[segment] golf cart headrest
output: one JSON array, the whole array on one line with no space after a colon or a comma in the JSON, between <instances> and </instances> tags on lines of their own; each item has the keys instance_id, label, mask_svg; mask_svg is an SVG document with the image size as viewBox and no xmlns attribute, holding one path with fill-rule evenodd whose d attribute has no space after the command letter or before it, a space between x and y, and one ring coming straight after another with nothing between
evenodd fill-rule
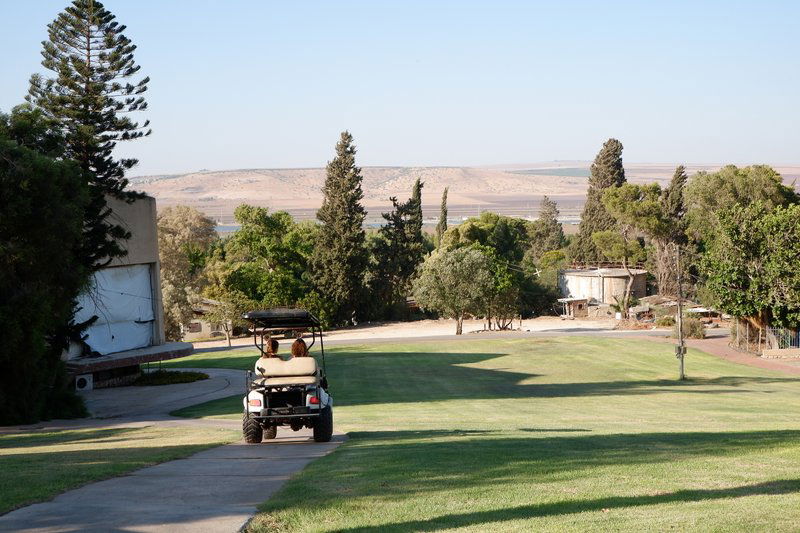
<instances>
[{"instance_id":1,"label":"golf cart headrest","mask_svg":"<svg viewBox=\"0 0 800 533\"><path fill-rule=\"evenodd\" d=\"M283 360L279 358L260 358L256 364L256 371L265 377L307 376L312 376L316 374L318 369L314 357L294 357L288 360Z\"/></svg>"},{"instance_id":2,"label":"golf cart headrest","mask_svg":"<svg viewBox=\"0 0 800 533\"><path fill-rule=\"evenodd\" d=\"M316 317L307 311L302 309L278 308L265 310L251 311L243 314L242 318L251 322L254 326L269 329L276 329L305 328L320 327L320 322Z\"/></svg>"}]
</instances>

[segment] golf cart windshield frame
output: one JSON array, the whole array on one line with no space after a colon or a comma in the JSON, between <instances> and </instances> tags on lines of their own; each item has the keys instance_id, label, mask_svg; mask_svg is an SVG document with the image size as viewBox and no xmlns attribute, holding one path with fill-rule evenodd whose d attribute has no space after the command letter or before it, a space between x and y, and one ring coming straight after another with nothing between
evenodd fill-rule
<instances>
[{"instance_id":1,"label":"golf cart windshield frame","mask_svg":"<svg viewBox=\"0 0 800 533\"><path fill-rule=\"evenodd\" d=\"M324 377L326 374L324 346L322 336L322 329L319 320L311 313L302 309L277 308L273 309L247 312L241 316L253 325L253 339L254 345L263 356L267 354L264 348L264 336L271 331L284 331L288 330L303 331L311 330L312 340L308 347L309 351L316 342L317 335L319 335L323 372Z\"/></svg>"}]
</instances>

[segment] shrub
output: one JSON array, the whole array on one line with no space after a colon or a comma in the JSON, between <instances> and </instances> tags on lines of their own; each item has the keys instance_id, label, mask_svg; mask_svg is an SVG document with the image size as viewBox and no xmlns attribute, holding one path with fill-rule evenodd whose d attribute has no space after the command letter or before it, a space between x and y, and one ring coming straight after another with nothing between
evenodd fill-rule
<instances>
[{"instance_id":1,"label":"shrub","mask_svg":"<svg viewBox=\"0 0 800 533\"><path fill-rule=\"evenodd\" d=\"M685 338L701 339L705 338L705 328L703 323L698 318L685 317L683 320L682 329ZM677 326L673 332L673 337L677 337Z\"/></svg>"},{"instance_id":2,"label":"shrub","mask_svg":"<svg viewBox=\"0 0 800 533\"><path fill-rule=\"evenodd\" d=\"M85 416L80 399L70 390L61 354L66 345L67 326L73 314L75 300L90 276L82 255L84 214L90 198L86 178L75 164L48 157L22 145L23 140L35 147L36 143L24 135L12 135L16 126L27 124L35 129L36 121L29 121L16 110L13 116L0 115L0 321L3 325L3 345L0 349L0 425L32 423L46 417Z\"/></svg>"},{"instance_id":3,"label":"shrub","mask_svg":"<svg viewBox=\"0 0 800 533\"><path fill-rule=\"evenodd\" d=\"M656 318L655 325L658 327L674 327L676 323L675 317L671 315L664 315Z\"/></svg>"},{"instance_id":4,"label":"shrub","mask_svg":"<svg viewBox=\"0 0 800 533\"><path fill-rule=\"evenodd\" d=\"M140 386L153 386L174 384L183 383L190 383L195 381L204 380L210 377L206 374L201 372L185 371L178 371L157 370L157 371L144 373L136 380L134 384Z\"/></svg>"}]
</instances>

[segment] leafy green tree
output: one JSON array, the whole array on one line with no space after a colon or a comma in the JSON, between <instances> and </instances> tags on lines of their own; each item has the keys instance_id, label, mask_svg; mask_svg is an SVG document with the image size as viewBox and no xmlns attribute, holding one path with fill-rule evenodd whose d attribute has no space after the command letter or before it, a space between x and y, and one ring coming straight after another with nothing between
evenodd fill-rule
<instances>
[{"instance_id":1,"label":"leafy green tree","mask_svg":"<svg viewBox=\"0 0 800 533\"><path fill-rule=\"evenodd\" d=\"M471 247L483 253L489 262L493 283L485 301L483 313L487 321L488 329L494 329L503 330L507 329L512 325L514 318L520 315L520 291L524 284L519 271L513 271L507 262L498 256L494 247L474 244Z\"/></svg>"},{"instance_id":2,"label":"leafy green tree","mask_svg":"<svg viewBox=\"0 0 800 533\"><path fill-rule=\"evenodd\" d=\"M603 194L602 201L605 208L616 220L618 225L626 227L629 233L634 230L644 233L652 243L653 264L660 294L677 297L677 283L675 277L675 245L685 246L687 240L685 232L685 206L683 200L683 187L687 178L683 166L678 166L669 186L662 190L658 184L644 185L625 184L621 186L607 189Z\"/></svg>"},{"instance_id":3,"label":"leafy green tree","mask_svg":"<svg viewBox=\"0 0 800 533\"><path fill-rule=\"evenodd\" d=\"M445 187L442 196L440 207L440 213L438 223L436 229L436 242L437 246L441 245L444 233L448 230L447 225L448 210L447 205L448 187Z\"/></svg>"},{"instance_id":4,"label":"leafy green tree","mask_svg":"<svg viewBox=\"0 0 800 533\"><path fill-rule=\"evenodd\" d=\"M486 211L478 217L473 217L459 225L448 229L443 236L440 249L448 249L478 245L492 249L494 253L494 260L502 263L512 277L516 298L506 298L506 302L516 301L517 308L516 313L505 313L507 317L519 314L526 316L537 313L549 312L552 307L553 300L559 296L558 291L539 284L536 265L531 259L528 247L530 242L530 224L520 219L502 216ZM512 294L506 291L505 295Z\"/></svg>"},{"instance_id":5,"label":"leafy green tree","mask_svg":"<svg viewBox=\"0 0 800 533\"><path fill-rule=\"evenodd\" d=\"M212 243L218 239L215 222L193 207L183 206L166 207L158 213L157 219L158 241L165 336L170 340L180 340L182 333L182 326L188 325L193 315L192 304L197 298L203 282L201 275L205 257Z\"/></svg>"},{"instance_id":6,"label":"leafy green tree","mask_svg":"<svg viewBox=\"0 0 800 533\"><path fill-rule=\"evenodd\" d=\"M644 250L640 242L631 235L631 231L628 226L624 225L619 231L610 230L594 233L593 238L595 245L602 255L613 261L618 261L622 263L622 268L626 271L628 278L623 296L620 303L623 314L627 319L631 300L631 292L634 279L634 275L631 269L631 264L644 259Z\"/></svg>"},{"instance_id":7,"label":"leafy green tree","mask_svg":"<svg viewBox=\"0 0 800 533\"><path fill-rule=\"evenodd\" d=\"M800 204L770 208L761 201L746 206L734 205L718 213L717 224L700 262L701 270L706 279L706 288L711 292L722 311L747 320L759 327L776 325L797 329L800 325L800 271L797 267L800 262Z\"/></svg>"},{"instance_id":8,"label":"leafy green tree","mask_svg":"<svg viewBox=\"0 0 800 533\"><path fill-rule=\"evenodd\" d=\"M611 187L617 187L626 182L622 158L623 147L620 141L612 138L606 141L591 166L587 199L581 217L578 236L569 250L573 260L587 264L600 262L603 258L592 237L593 233L615 229L615 218L607 212L602 202L603 191Z\"/></svg>"},{"instance_id":9,"label":"leafy green tree","mask_svg":"<svg viewBox=\"0 0 800 533\"><path fill-rule=\"evenodd\" d=\"M240 205L234 212L234 217L241 227L224 241L222 249L211 254L206 272L212 288L206 295L217 300L224 297L213 291L240 293L250 300L258 302L261 307L288 306L295 305L312 289L307 272L317 230L312 223L297 224L289 214L281 211L270 214L268 208Z\"/></svg>"},{"instance_id":10,"label":"leafy green tree","mask_svg":"<svg viewBox=\"0 0 800 533\"><path fill-rule=\"evenodd\" d=\"M225 335L229 347L231 344L231 337L235 328L241 327L245 327L249 324L241 316L246 312L251 311L259 307L259 303L249 299L241 293L235 290L231 291L215 286L208 291L216 297L212 300L214 303L209 311L204 315L204 319L211 323L219 323Z\"/></svg>"},{"instance_id":11,"label":"leafy green tree","mask_svg":"<svg viewBox=\"0 0 800 533\"><path fill-rule=\"evenodd\" d=\"M473 248L463 247L449 250L438 250L429 256L422 265L419 277L413 282L413 290L416 301L423 309L435 311L441 315L456 320L456 335L462 334L464 317L469 314L482 314L494 286L491 261L482 252Z\"/></svg>"},{"instance_id":12,"label":"leafy green tree","mask_svg":"<svg viewBox=\"0 0 800 533\"><path fill-rule=\"evenodd\" d=\"M527 254L529 255L532 262L536 263L545 252L558 250L565 246L566 242L562 226L558 219L559 212L556 203L544 195L541 203L538 219L531 224L529 231L530 246Z\"/></svg>"},{"instance_id":13,"label":"leafy green tree","mask_svg":"<svg viewBox=\"0 0 800 533\"><path fill-rule=\"evenodd\" d=\"M492 247L500 258L515 264L520 262L524 256L528 241L528 231L525 221L520 219L507 217L490 212L484 212L478 217L471 217L459 225L449 228L444 234L441 246L448 248L478 244Z\"/></svg>"},{"instance_id":14,"label":"leafy green tree","mask_svg":"<svg viewBox=\"0 0 800 533\"><path fill-rule=\"evenodd\" d=\"M321 296L335 306L334 321L338 324L353 320L362 314L365 306L365 275L369 259L365 244L365 233L363 226L366 213L361 203L363 198L361 170L355 164L356 148L351 134L345 130L336 146L336 157L327 164L323 203L316 215L321 224L319 235L315 245L311 263L311 270L315 287Z\"/></svg>"},{"instance_id":15,"label":"leafy green tree","mask_svg":"<svg viewBox=\"0 0 800 533\"><path fill-rule=\"evenodd\" d=\"M716 172L699 172L690 179L685 189L685 200L688 210L687 216L689 233L693 239L702 243L710 243L710 237L714 235L719 223L718 213L735 205L745 206L759 202L765 207L785 206L798 201L798 196L791 188L783 185L781 176L771 167L764 165L757 165L741 168L729 164Z\"/></svg>"},{"instance_id":16,"label":"leafy green tree","mask_svg":"<svg viewBox=\"0 0 800 533\"><path fill-rule=\"evenodd\" d=\"M0 114L0 247L0 319L4 327L3 347L0 351L0 425L31 423L43 418L85 416L85 410L80 399L70 390L61 354L68 345L71 321L78 296L87 284L90 273L82 258L83 214L89 202L88 180L77 164L52 158L60 155L62 137L40 113L27 107L16 108L10 116Z\"/></svg>"}]
</instances>

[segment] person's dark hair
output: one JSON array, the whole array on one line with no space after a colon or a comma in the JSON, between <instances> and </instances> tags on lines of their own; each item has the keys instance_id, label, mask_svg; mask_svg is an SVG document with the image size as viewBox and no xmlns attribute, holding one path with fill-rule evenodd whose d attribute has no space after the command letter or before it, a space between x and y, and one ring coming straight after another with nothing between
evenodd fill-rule
<instances>
[{"instance_id":1,"label":"person's dark hair","mask_svg":"<svg viewBox=\"0 0 800 533\"><path fill-rule=\"evenodd\" d=\"M266 356L268 357L277 354L279 346L279 344L277 340L270 338L267 344Z\"/></svg>"},{"instance_id":2,"label":"person's dark hair","mask_svg":"<svg viewBox=\"0 0 800 533\"><path fill-rule=\"evenodd\" d=\"M302 338L297 338L293 343L291 347L291 353L293 357L303 357L308 356L308 350L307 346L305 342Z\"/></svg>"}]
</instances>

